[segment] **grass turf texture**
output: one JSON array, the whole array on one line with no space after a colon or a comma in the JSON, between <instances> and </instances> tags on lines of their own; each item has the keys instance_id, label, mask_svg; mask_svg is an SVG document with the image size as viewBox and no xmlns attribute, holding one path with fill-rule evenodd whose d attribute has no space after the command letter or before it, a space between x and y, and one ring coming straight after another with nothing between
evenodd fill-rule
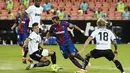
<instances>
[{"instance_id":1,"label":"grass turf texture","mask_svg":"<svg viewBox=\"0 0 130 73\"><path fill-rule=\"evenodd\" d=\"M21 59L22 59L21 52L21 48L18 46L0 46L0 73L55 73L51 71L50 66L46 67L36 68L29 70L25 70L25 69L29 64L30 63L24 64L22 64ZM95 60L93 59L90 60L90 61L92 65L91 67L87 67L88 73L120 73L120 71L116 69L116 68L113 62L109 62L107 59L103 58L100 58ZM75 66L73 65L69 59L67 59L65 60L60 52L59 47L57 46L45 46L45 48L48 48L52 50L56 51L57 59L57 63L61 68L62 66L64 70L61 72L57 72L60 73L73 73L78 70L80 70ZM124 68L126 73L130 73L130 45L128 44L121 44L123 45L118 45L119 50L118 48L119 53L117 57L119 61L120 61ZM83 57L85 57L86 53L88 52L96 46L93 45L89 45L89 47L80 55ZM77 45L79 44L75 45L78 49L81 49L83 45ZM113 49L114 51L114 48Z\"/></svg>"}]
</instances>

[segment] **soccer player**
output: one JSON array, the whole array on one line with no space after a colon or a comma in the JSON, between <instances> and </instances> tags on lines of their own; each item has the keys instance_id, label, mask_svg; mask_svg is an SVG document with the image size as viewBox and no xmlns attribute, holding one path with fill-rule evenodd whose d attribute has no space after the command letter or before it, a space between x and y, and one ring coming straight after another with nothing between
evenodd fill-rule
<instances>
[{"instance_id":1,"label":"soccer player","mask_svg":"<svg viewBox=\"0 0 130 73\"><path fill-rule=\"evenodd\" d=\"M29 18L30 18L29 26L28 26L31 31L32 26L33 23L38 23L39 28L42 26L40 24L41 24L41 15L43 11L43 8L40 6L42 0L34 0L34 5L31 6L22 12L22 15L21 15L20 25L19 26L21 25L21 22L23 20L24 17L27 14L29 15ZM19 27L20 28L20 27Z\"/></svg>"},{"instance_id":2,"label":"soccer player","mask_svg":"<svg viewBox=\"0 0 130 73\"><path fill-rule=\"evenodd\" d=\"M32 31L27 39L25 40L23 48L24 47L26 47L28 45L30 57L31 58L36 61L37 61L39 62L35 64L31 63L26 69L27 70L29 70L35 67L42 67L47 66L51 63L50 62L47 58L47 56L51 56L51 60L53 64L52 67L51 65L52 70L56 72L60 70L61 68L56 65L56 53L54 51L46 49L44 49L42 43L41 42L41 38L39 34L39 30L38 23L33 23L32 27Z\"/></svg>"},{"instance_id":3,"label":"soccer player","mask_svg":"<svg viewBox=\"0 0 130 73\"><path fill-rule=\"evenodd\" d=\"M116 59L115 58L115 57L118 53L118 48L116 43L115 36L110 30L106 28L107 22L107 21L101 18L100 17L97 21L97 23L98 29L92 32L92 33L85 42L83 49L78 53L80 53L84 51L88 45L91 40L95 38L96 42L96 48L93 50L92 50L87 54L83 63L83 68L79 71L75 72L78 73L87 73L87 71L85 69L88 63L90 58L94 58L96 59L102 57L104 57L110 61L113 61L116 66L121 72L121 73L125 73L123 68L120 62ZM113 42L115 49L114 53L112 52L111 47L111 41Z\"/></svg>"},{"instance_id":4,"label":"soccer player","mask_svg":"<svg viewBox=\"0 0 130 73\"><path fill-rule=\"evenodd\" d=\"M22 21L27 14L29 15L29 21L30 19L28 27L29 31L29 34L32 28L32 24L36 22L37 24L38 22L39 29L41 27L40 22L41 24L41 15L43 11L43 8L39 5L41 4L41 0L34 0L34 5L31 6L25 10L22 11L20 20L19 24L18 29L21 29ZM25 59L27 58L23 59L23 62L27 60ZM26 53L26 52L25 51L25 53Z\"/></svg>"},{"instance_id":5,"label":"soccer player","mask_svg":"<svg viewBox=\"0 0 130 73\"><path fill-rule=\"evenodd\" d=\"M20 21L21 15L21 11L25 9L22 7L19 9L22 10L18 13L18 17L17 15L14 25L11 27L12 31L15 27L15 31L17 35L17 41L20 47L21 45L22 49L22 54L23 56L22 61L25 65L27 63L26 60L27 55L28 51L28 47L23 48L22 45L23 47L23 42L25 41L28 36L28 30L27 32L29 20L28 16L25 16L21 23L20 28L19 30L18 27ZM28 60L31 64L32 62L32 61L29 57Z\"/></svg>"},{"instance_id":6,"label":"soccer player","mask_svg":"<svg viewBox=\"0 0 130 73\"><path fill-rule=\"evenodd\" d=\"M55 36L56 38L56 40L59 45L61 52L66 60L68 57L72 62L73 64L79 68L82 68L81 64L76 60L76 58L82 61L84 61L84 59L78 54L77 53L78 51L72 42L70 35L67 28L74 28L78 30L82 33L83 33L85 32L78 27L77 26L65 21L60 21L59 17L58 16L54 16L53 18L52 16L52 22L54 23L50 28L49 32L47 33L46 38L47 38L51 35Z\"/></svg>"}]
</instances>

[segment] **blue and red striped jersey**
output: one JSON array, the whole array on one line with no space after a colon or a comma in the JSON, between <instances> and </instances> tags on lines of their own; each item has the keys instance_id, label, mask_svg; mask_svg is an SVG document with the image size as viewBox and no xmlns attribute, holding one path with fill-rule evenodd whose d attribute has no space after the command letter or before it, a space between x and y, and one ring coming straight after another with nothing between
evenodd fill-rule
<instances>
[{"instance_id":1,"label":"blue and red striped jersey","mask_svg":"<svg viewBox=\"0 0 130 73\"><path fill-rule=\"evenodd\" d=\"M21 34L26 33L27 33L28 26L29 22L29 19L27 15L26 15L22 21L21 23L23 24L19 27L21 27L19 30L19 31ZM16 18L16 22L17 26L19 25L20 21L20 16L21 16L19 12L18 15Z\"/></svg>"},{"instance_id":2,"label":"blue and red striped jersey","mask_svg":"<svg viewBox=\"0 0 130 73\"><path fill-rule=\"evenodd\" d=\"M50 33L55 36L58 43L59 44L64 44L72 40L71 39L71 38L67 28L70 26L72 26L72 24L68 22L64 21L61 21L60 24L53 24L50 28Z\"/></svg>"}]
</instances>

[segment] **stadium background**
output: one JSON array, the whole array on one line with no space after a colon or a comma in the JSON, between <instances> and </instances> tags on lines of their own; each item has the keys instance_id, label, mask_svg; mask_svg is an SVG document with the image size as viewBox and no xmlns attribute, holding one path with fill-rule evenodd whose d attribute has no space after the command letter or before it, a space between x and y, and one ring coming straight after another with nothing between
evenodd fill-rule
<instances>
[{"instance_id":1,"label":"stadium background","mask_svg":"<svg viewBox=\"0 0 130 73\"><path fill-rule=\"evenodd\" d=\"M25 71L26 65L27 67L29 63L25 65L23 63L22 65L21 58L22 58L21 53L21 48L17 45L11 45L10 47L10 40L13 40L13 43L16 44L16 37L15 33L9 28L13 25L15 19L12 19L8 18L8 11L2 8L5 4L4 0L0 0L0 12L3 12L1 13L0 14L0 45L0 73L54 73L50 71L50 66L42 68L36 68L29 71ZM121 38L121 44L118 45L119 49L119 54L117 57L121 62L124 67L126 73L130 73L130 66L129 61L130 63L130 56L129 58L130 52L129 54L130 48L129 50L130 46L128 43L130 42L130 35L129 33L130 29L130 24L129 20L125 20L121 19L121 13L119 13L114 10L114 14L114 15L110 13L110 21L111 21L113 25L111 26L113 27L115 32L120 32L115 34ZM87 68L88 72L91 73L119 73L119 71L118 71L113 63L108 61L104 58L103 58L96 60L92 59L91 62L92 66ZM74 66L69 60L64 60L57 45L50 46L46 45L45 48L48 48L56 51L57 53L57 61L58 65L64 68L64 71L60 73L74 73L74 71L80 70ZM76 18L74 13L74 16L73 14L73 12L71 17L75 17L73 18L67 19L67 21L72 23L78 26L82 29L85 30L87 22L91 22L91 26L96 26L95 24L96 20L91 17L91 12L90 14L90 18L89 15L83 15L83 17L81 16L76 15ZM74 43L80 43L74 45L78 48L79 51L83 46L81 43L84 43L85 39L88 39L84 36L79 34L81 34L81 33L75 30L74 31L75 36L73 39ZM52 15L51 15L44 13L43 14L44 17L42 19L44 24L49 25L53 24L52 23L50 20ZM81 54L84 58L86 54L89 51L94 48L94 45L89 45L88 49L83 53ZM58 7L62 6L62 3L59 3L59 5L55 2L56 5L54 5ZM110 7L109 6L107 12L112 12L109 10L113 10L114 9L110 9L114 6ZM6 40L7 46L3 45L3 40ZM12 12L16 15L17 15L17 10L13 10ZM96 4L93 5L93 2L90 2L90 5L96 7ZM129 1L125 4L130 5L130 0L126 0ZM82 0L74 0L76 1L80 1L79 3L81 3L81 1ZM16 7L14 8L16 9L18 4L15 4ZM15 3L18 3L17 0L13 0L17 2ZM117 26L121 27L122 28L117 28L119 27ZM113 1L117 1L119 0L115 0ZM60 2L60 1L61 0L57 1ZM42 5L44 3L43 1ZM100 3L99 6L100 8ZM68 0L64 0L66 1ZM86 0L88 1L90 0ZM97 0L93 0L95 1ZM106 0L102 0L104 1ZM32 4L31 2L30 4ZM113 4L115 4L114 2ZM105 4L104 6L106 6ZM115 27L116 25L117 27ZM69 8L69 5L68 6Z\"/></svg>"}]
</instances>

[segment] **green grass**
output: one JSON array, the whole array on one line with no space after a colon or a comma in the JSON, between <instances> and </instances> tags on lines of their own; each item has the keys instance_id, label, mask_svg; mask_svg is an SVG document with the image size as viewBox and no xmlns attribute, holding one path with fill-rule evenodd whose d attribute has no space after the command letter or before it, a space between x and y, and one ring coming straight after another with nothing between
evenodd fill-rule
<instances>
[{"instance_id":1,"label":"green grass","mask_svg":"<svg viewBox=\"0 0 130 73\"><path fill-rule=\"evenodd\" d=\"M0 73L53 73L50 68L50 66L46 67L39 68L35 68L31 70L25 70L25 69L29 64L30 63L26 64L22 64L21 59L22 59L21 52L21 48L18 46L0 46ZM87 67L88 73L120 73L120 71L116 69L115 64L114 66L113 62L109 62L107 59L103 58L98 58L100 59L91 59L90 61L92 65L91 67ZM57 46L45 46L45 48L48 48L52 50L56 51L57 55L57 64L65 69L61 72L58 73L75 73L73 72L79 70L78 68L73 65L69 59L64 59L61 53L60 52L59 47ZM130 45L123 45L123 44L118 46L119 48L119 55L117 57L120 62L121 62L125 69L125 71L126 73L130 73L130 63L129 65L130 59ZM94 48L94 45L89 45L88 49L84 50L86 51L81 54L84 58L85 56L85 54L90 51L90 50ZM74 45L79 49L81 49L83 45Z\"/></svg>"}]
</instances>

